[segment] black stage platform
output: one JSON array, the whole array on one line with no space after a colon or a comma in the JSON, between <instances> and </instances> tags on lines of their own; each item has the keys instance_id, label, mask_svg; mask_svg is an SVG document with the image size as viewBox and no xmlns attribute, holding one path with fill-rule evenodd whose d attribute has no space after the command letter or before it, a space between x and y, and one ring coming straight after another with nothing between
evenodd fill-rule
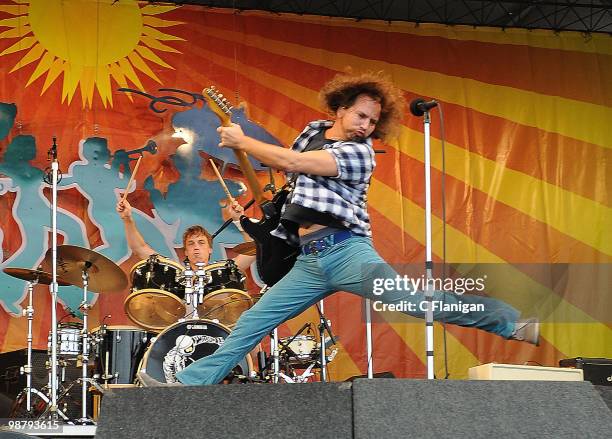
<instances>
[{"instance_id":1,"label":"black stage platform","mask_svg":"<svg viewBox=\"0 0 612 439\"><path fill-rule=\"evenodd\" d=\"M358 379L351 383L263 384L244 384L195 387L169 387L114 389L105 394L97 426L62 426L61 431L31 432L40 437L94 437L103 439L142 438L301 438L310 437L335 439L354 438L392 439L397 438L483 438L500 437L543 438L608 437L612 427L612 412L605 402L610 403L612 387L594 386L590 382L417 380L383 379Z\"/></svg>"}]
</instances>

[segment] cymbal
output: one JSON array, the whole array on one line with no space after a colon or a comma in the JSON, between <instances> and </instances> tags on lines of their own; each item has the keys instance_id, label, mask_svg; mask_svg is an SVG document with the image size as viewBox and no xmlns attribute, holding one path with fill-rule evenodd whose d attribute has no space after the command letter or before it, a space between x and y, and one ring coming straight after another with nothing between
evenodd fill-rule
<instances>
[{"instance_id":1,"label":"cymbal","mask_svg":"<svg viewBox=\"0 0 612 439\"><path fill-rule=\"evenodd\" d=\"M252 256L256 254L256 245L255 241L249 241L236 245L231 249L239 254L245 255Z\"/></svg>"},{"instance_id":2,"label":"cymbal","mask_svg":"<svg viewBox=\"0 0 612 439\"><path fill-rule=\"evenodd\" d=\"M94 292L116 292L125 289L128 283L127 277L121 268L111 260L101 254L89 249L77 246L69 245L61 245L57 247L57 267L58 275L65 281L72 285L83 288L82 272L86 268L89 275L88 282L88 290ZM52 249L48 249L43 262L43 267L51 267L52 261Z\"/></svg>"},{"instance_id":3,"label":"cymbal","mask_svg":"<svg viewBox=\"0 0 612 439\"><path fill-rule=\"evenodd\" d=\"M50 285L52 282L52 274L45 271L31 269L11 267L7 267L2 270L7 274L16 278L31 282L36 282L40 284ZM70 283L65 281L58 277L57 280L59 286L64 286L70 285Z\"/></svg>"}]
</instances>

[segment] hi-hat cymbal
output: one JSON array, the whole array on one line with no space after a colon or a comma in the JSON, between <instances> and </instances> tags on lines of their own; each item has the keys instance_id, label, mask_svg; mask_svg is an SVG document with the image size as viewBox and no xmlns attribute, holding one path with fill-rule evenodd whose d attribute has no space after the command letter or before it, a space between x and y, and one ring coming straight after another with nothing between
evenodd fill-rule
<instances>
[{"instance_id":1,"label":"hi-hat cymbal","mask_svg":"<svg viewBox=\"0 0 612 439\"><path fill-rule=\"evenodd\" d=\"M101 254L89 249L77 246L67 245L61 245L57 247L57 271L62 280L67 282L74 286L83 287L83 280L82 278L83 270L87 268L88 278L88 290L94 292L116 292L125 289L128 283L127 277L121 268L111 260ZM52 261L52 250L49 249L42 264L43 268L51 267Z\"/></svg>"},{"instance_id":2,"label":"hi-hat cymbal","mask_svg":"<svg viewBox=\"0 0 612 439\"><path fill-rule=\"evenodd\" d=\"M31 282L35 282L41 284L50 285L52 282L52 274L45 271L31 269L11 267L7 267L2 270L7 274L16 278ZM63 286L71 285L70 283L58 277L57 279L58 285Z\"/></svg>"},{"instance_id":3,"label":"hi-hat cymbal","mask_svg":"<svg viewBox=\"0 0 612 439\"><path fill-rule=\"evenodd\" d=\"M256 243L253 241L249 241L237 245L232 248L232 250L238 253L243 255L252 256L256 254Z\"/></svg>"}]
</instances>

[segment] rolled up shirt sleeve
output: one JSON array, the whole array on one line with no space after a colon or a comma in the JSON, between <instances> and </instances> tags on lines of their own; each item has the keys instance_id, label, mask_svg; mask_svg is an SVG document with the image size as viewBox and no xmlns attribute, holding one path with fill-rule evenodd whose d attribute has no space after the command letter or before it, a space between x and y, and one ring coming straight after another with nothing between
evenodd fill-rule
<instances>
[{"instance_id":1,"label":"rolled up shirt sleeve","mask_svg":"<svg viewBox=\"0 0 612 439\"><path fill-rule=\"evenodd\" d=\"M349 182L357 183L361 183L369 180L375 164L373 148L370 144L366 143L347 142L343 142L337 145L332 145L332 148L325 149L335 158L338 174L334 178Z\"/></svg>"}]
</instances>

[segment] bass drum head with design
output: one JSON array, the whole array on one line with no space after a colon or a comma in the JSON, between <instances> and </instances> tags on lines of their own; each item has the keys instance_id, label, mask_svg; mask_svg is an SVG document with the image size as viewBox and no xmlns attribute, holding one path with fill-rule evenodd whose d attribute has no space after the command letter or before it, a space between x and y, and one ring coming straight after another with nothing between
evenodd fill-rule
<instances>
[{"instance_id":1,"label":"bass drum head with design","mask_svg":"<svg viewBox=\"0 0 612 439\"><path fill-rule=\"evenodd\" d=\"M224 342L231 330L221 324L206 320L193 319L180 322L168 327L155 338L145 353L140 369L156 380L163 382L176 382L175 374L198 360L214 353ZM249 355L238 364L239 374L249 377L253 366L251 360Z\"/></svg>"}]
</instances>

